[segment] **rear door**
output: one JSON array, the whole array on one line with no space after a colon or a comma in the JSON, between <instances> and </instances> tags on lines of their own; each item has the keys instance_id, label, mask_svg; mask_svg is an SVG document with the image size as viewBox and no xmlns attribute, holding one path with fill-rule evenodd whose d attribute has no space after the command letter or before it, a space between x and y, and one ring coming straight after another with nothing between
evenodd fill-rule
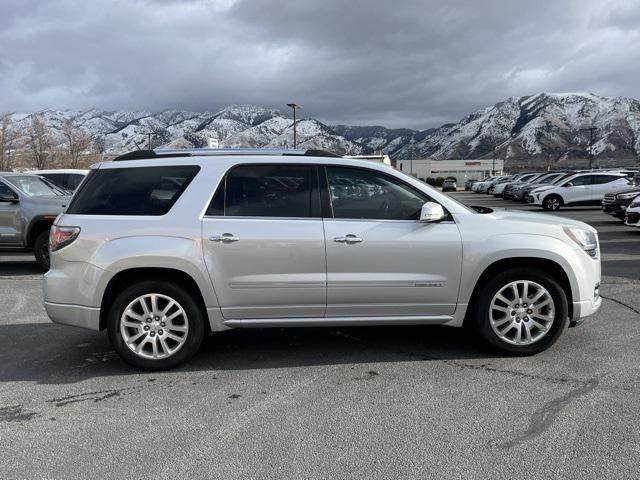
<instances>
[{"instance_id":1,"label":"rear door","mask_svg":"<svg viewBox=\"0 0 640 480\"><path fill-rule=\"evenodd\" d=\"M206 264L220 304L223 316L228 319L311 317L323 317L326 306L326 262L323 223L321 218L318 185L318 169L315 165L297 164L238 165L228 172L216 192L203 220L203 245Z\"/></svg>"},{"instance_id":2,"label":"rear door","mask_svg":"<svg viewBox=\"0 0 640 480\"><path fill-rule=\"evenodd\" d=\"M592 184L591 188L589 201L595 204L599 204L603 199L605 194L619 189L627 185L628 181L626 177L622 177L618 175L597 174L593 176Z\"/></svg>"},{"instance_id":3,"label":"rear door","mask_svg":"<svg viewBox=\"0 0 640 480\"><path fill-rule=\"evenodd\" d=\"M451 315L456 307L461 270L462 247L458 228L451 219L438 223L419 222L420 209L425 202L430 200L428 196L390 175L368 168L327 166L326 171L328 189L322 189L326 194L329 211L324 221L327 257L327 317L344 316L434 316Z\"/></svg>"}]
</instances>

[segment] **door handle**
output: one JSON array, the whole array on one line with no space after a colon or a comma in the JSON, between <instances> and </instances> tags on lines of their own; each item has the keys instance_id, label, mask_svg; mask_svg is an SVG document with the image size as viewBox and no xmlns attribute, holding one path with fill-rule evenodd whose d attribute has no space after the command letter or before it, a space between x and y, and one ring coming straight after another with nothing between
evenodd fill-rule
<instances>
[{"instance_id":1,"label":"door handle","mask_svg":"<svg viewBox=\"0 0 640 480\"><path fill-rule=\"evenodd\" d=\"M222 235L218 236L213 236L209 237L209 240L213 242L224 243L231 243L236 242L240 240L239 237L237 237L230 233L223 233Z\"/></svg>"},{"instance_id":2,"label":"door handle","mask_svg":"<svg viewBox=\"0 0 640 480\"><path fill-rule=\"evenodd\" d=\"M359 243L363 242L363 239L353 234L348 234L343 237L336 237L334 238L334 242L352 244Z\"/></svg>"}]
</instances>

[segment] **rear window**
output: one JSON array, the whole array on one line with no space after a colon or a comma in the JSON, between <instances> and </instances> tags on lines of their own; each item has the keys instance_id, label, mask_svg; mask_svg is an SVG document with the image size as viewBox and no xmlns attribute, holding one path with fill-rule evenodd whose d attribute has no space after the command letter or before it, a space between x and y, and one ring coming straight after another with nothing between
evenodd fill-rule
<instances>
[{"instance_id":1,"label":"rear window","mask_svg":"<svg viewBox=\"0 0 640 480\"><path fill-rule=\"evenodd\" d=\"M105 215L124 215L157 216L166 214L182 194L199 170L199 166L162 166L154 167L119 168L92 170L87 179L77 192L67 210L68 214Z\"/></svg>"}]
</instances>

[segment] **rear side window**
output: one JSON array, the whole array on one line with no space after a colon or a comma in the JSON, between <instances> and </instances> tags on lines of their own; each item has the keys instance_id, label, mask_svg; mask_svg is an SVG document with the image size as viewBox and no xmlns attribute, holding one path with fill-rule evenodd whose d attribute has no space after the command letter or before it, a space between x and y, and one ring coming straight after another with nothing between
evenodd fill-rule
<instances>
[{"instance_id":1,"label":"rear side window","mask_svg":"<svg viewBox=\"0 0 640 480\"><path fill-rule=\"evenodd\" d=\"M624 177L608 175L594 175L592 180L592 184L603 184L611 182L619 179Z\"/></svg>"},{"instance_id":2,"label":"rear side window","mask_svg":"<svg viewBox=\"0 0 640 480\"><path fill-rule=\"evenodd\" d=\"M119 168L95 170L91 171L88 178L77 192L67 210L68 214L157 216L166 214L182 194L199 170L199 166L161 166L153 167Z\"/></svg>"},{"instance_id":3,"label":"rear side window","mask_svg":"<svg viewBox=\"0 0 640 480\"><path fill-rule=\"evenodd\" d=\"M235 168L228 173L212 200L206 214L210 216L282 217L290 217L301 218L318 216L319 196L316 186L317 178L317 168L312 165L242 165Z\"/></svg>"}]
</instances>

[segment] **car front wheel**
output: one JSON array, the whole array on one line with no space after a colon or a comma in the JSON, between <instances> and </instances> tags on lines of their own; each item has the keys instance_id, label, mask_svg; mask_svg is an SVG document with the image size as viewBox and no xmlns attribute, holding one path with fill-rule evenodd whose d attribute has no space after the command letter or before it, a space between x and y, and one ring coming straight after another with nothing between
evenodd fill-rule
<instances>
[{"instance_id":1,"label":"car front wheel","mask_svg":"<svg viewBox=\"0 0 640 480\"><path fill-rule=\"evenodd\" d=\"M549 275L542 271L531 269L512 269L499 274L488 281L479 293L474 312L474 326L483 341L495 350L512 355L529 355L541 352L553 345L568 325L568 305L566 295L558 283Z\"/></svg>"},{"instance_id":2,"label":"car front wheel","mask_svg":"<svg viewBox=\"0 0 640 480\"><path fill-rule=\"evenodd\" d=\"M127 363L144 370L168 370L190 359L198 350L204 337L204 319L202 311L193 296L178 285L165 281L144 281L131 285L118 295L109 310L107 328L110 340L114 349Z\"/></svg>"},{"instance_id":3,"label":"car front wheel","mask_svg":"<svg viewBox=\"0 0 640 480\"><path fill-rule=\"evenodd\" d=\"M559 210L563 203L561 198L557 195L550 195L544 199L542 204L544 209L550 211L555 211Z\"/></svg>"}]
</instances>

